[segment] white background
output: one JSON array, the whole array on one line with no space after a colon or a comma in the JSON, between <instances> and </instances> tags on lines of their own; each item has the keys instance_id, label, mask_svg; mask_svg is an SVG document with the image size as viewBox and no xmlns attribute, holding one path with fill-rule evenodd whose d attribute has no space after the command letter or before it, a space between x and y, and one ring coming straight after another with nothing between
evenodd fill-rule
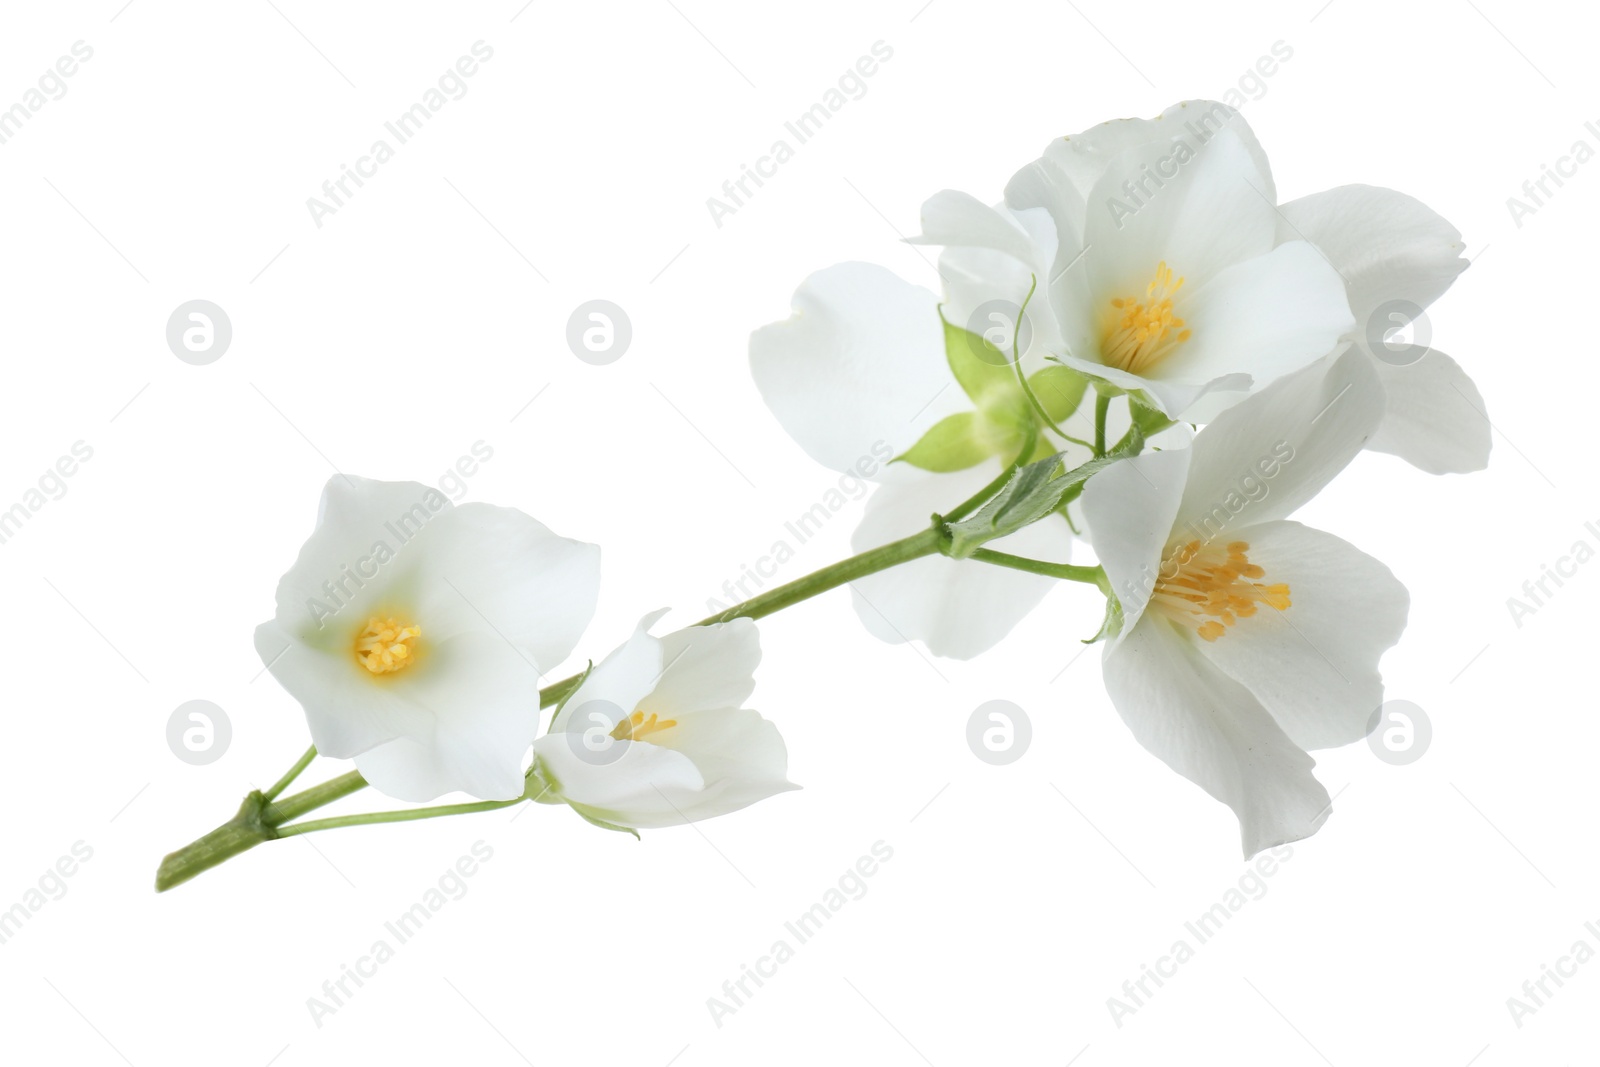
<instances>
[{"instance_id":1,"label":"white background","mask_svg":"<svg viewBox=\"0 0 1600 1067\"><path fill-rule=\"evenodd\" d=\"M843 1062L1426 1064L1591 1062L1600 962L1587 964L1518 1029L1505 1003L1600 921L1600 868L1593 856L1595 562L1518 628L1505 603L1600 520L1585 420L1596 387L1593 242L1600 163L1588 165L1519 229L1505 201L1582 137L1596 148L1592 35L1577 4L1347 0L1203 5L921 0L739 4L708 0L430 4L100 2L8 8L0 38L0 106L10 106L79 39L94 55L0 152L0 298L5 358L0 508L17 501L79 439L95 454L0 552L5 722L0 910L16 902L79 840L94 854L0 951L6 1060L95 1064L531 1063L668 1065ZM1086 637L1098 612L1086 589L1059 588L1006 644L972 663L938 661L867 637L838 593L765 622L756 706L782 726L801 790L696 828L611 836L556 808L336 832L268 844L162 897L151 892L158 858L229 816L246 790L272 781L307 744L300 710L262 669L250 643L333 470L433 482L480 439L494 449L464 497L522 507L563 534L603 544L605 591L579 657L604 655L645 611L668 604L685 624L835 484L771 420L746 373L748 331L783 315L806 273L844 258L878 261L931 288L939 281L907 236L925 196L948 186L989 198L1052 137L1230 89L1279 40L1294 51L1245 110L1270 156L1282 199L1354 181L1417 194L1459 226L1476 263L1430 312L1434 340L1479 382L1498 432L1487 473L1437 479L1369 454L1300 515L1387 561L1413 593L1409 630L1384 662L1390 693L1427 709L1435 741L1417 764L1391 768L1362 745L1317 756L1336 811L1216 937L1119 1028L1106 1006L1243 875L1234 816L1138 747L1107 702ZM481 39L495 51L456 99L319 230L304 204ZM827 127L719 229L704 204L881 39L894 55ZM827 927L719 1028L705 1006L880 839L894 855ZM319 1027L306 1006L480 839L494 850L467 888ZM1035 737L1021 761L998 769L975 760L963 736L972 708L999 697L1028 710ZM192 768L167 750L164 725L177 704L200 697L225 708L235 736L219 762ZM580 363L563 340L572 308L599 296L627 309L635 340L612 366ZM195 297L227 309L235 339L214 365L186 366L165 345L168 314ZM846 553L856 500L782 571L785 581Z\"/></svg>"}]
</instances>

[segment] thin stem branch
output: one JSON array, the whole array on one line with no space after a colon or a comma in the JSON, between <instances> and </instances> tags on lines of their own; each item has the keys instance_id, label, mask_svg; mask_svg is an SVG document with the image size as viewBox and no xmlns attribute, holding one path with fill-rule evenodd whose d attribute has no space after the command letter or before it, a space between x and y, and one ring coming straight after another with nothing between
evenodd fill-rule
<instances>
[{"instance_id":1,"label":"thin stem branch","mask_svg":"<svg viewBox=\"0 0 1600 1067\"><path fill-rule=\"evenodd\" d=\"M263 798L270 802L283 792L316 757L317 751L313 744L299 759L271 788L263 793Z\"/></svg>"},{"instance_id":2,"label":"thin stem branch","mask_svg":"<svg viewBox=\"0 0 1600 1067\"><path fill-rule=\"evenodd\" d=\"M468 803L348 815L310 821L278 827L277 836L284 837L335 828L373 824L411 821L453 815L481 812L507 807L523 802L523 796L508 800Z\"/></svg>"},{"instance_id":3,"label":"thin stem branch","mask_svg":"<svg viewBox=\"0 0 1600 1067\"><path fill-rule=\"evenodd\" d=\"M254 791L246 797L233 818L186 846L165 856L157 872L156 887L158 892L166 891L262 843L280 836L282 823L355 792L367 785L359 772L353 771L274 803L269 803L264 794Z\"/></svg>"},{"instance_id":4,"label":"thin stem branch","mask_svg":"<svg viewBox=\"0 0 1600 1067\"><path fill-rule=\"evenodd\" d=\"M1107 579L1104 570L1098 566L1085 566L1042 561L978 547L969 558L974 560L1040 575L1094 585L1104 590L1107 586Z\"/></svg>"},{"instance_id":5,"label":"thin stem branch","mask_svg":"<svg viewBox=\"0 0 1600 1067\"><path fill-rule=\"evenodd\" d=\"M277 798L318 755L314 746L268 791L250 793L233 819L189 845L165 857L157 876L157 891L168 889L264 841L338 827L405 821L491 810L520 802L522 798L334 817L293 824L293 820L364 788L368 784L357 770L284 798ZM1014 472L1009 466L1000 476L954 510L949 518L936 517L931 528L838 562L742 602L697 624L706 625L742 618L758 619L860 578L909 561L942 553L949 537L948 522L966 516L989 499ZM540 689L540 708L556 704L575 689L584 675L577 674Z\"/></svg>"},{"instance_id":6,"label":"thin stem branch","mask_svg":"<svg viewBox=\"0 0 1600 1067\"><path fill-rule=\"evenodd\" d=\"M278 832L285 823L367 787L367 782L358 771L350 771L326 782L285 798L268 806L263 814L263 822Z\"/></svg>"},{"instance_id":7,"label":"thin stem branch","mask_svg":"<svg viewBox=\"0 0 1600 1067\"><path fill-rule=\"evenodd\" d=\"M1094 452L1096 457L1103 457L1106 453L1106 421L1111 399L1109 395L1096 391Z\"/></svg>"},{"instance_id":8,"label":"thin stem branch","mask_svg":"<svg viewBox=\"0 0 1600 1067\"><path fill-rule=\"evenodd\" d=\"M700 621L695 625L708 625L740 618L758 619L857 579L905 562L939 553L945 535L941 528L932 528L851 557L768 591Z\"/></svg>"},{"instance_id":9,"label":"thin stem branch","mask_svg":"<svg viewBox=\"0 0 1600 1067\"><path fill-rule=\"evenodd\" d=\"M943 535L941 529L933 528L832 564L735 605L699 621L694 625L709 625L741 618L759 619L839 586L904 562L939 553ZM580 672L540 689L540 709L556 705L576 688L583 676ZM972 498L957 507L943 522L954 521L982 504L1011 476L1012 468L1008 467L992 482Z\"/></svg>"},{"instance_id":10,"label":"thin stem branch","mask_svg":"<svg viewBox=\"0 0 1600 1067\"><path fill-rule=\"evenodd\" d=\"M1031 387L1023 371L1018 346L1027 307L1035 293L1037 285L1036 275L1030 275L1030 287L1019 312L1017 325L1013 332L1012 358L1011 363L1015 371L1018 383L1024 395L1037 417L1052 431L1069 442L1085 447L1089 447L1089 443L1067 433L1053 420Z\"/></svg>"}]
</instances>

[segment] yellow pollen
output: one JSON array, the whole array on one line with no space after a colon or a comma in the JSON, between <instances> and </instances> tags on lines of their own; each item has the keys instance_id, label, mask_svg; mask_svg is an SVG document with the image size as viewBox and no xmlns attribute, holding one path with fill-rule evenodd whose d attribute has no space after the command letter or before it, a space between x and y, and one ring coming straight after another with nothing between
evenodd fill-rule
<instances>
[{"instance_id":1,"label":"yellow pollen","mask_svg":"<svg viewBox=\"0 0 1600 1067\"><path fill-rule=\"evenodd\" d=\"M676 725L676 720L659 720L657 715L653 713L646 718L644 713L636 710L629 716L619 720L611 732L613 738L619 740L642 740L649 734L665 730Z\"/></svg>"},{"instance_id":2,"label":"yellow pollen","mask_svg":"<svg viewBox=\"0 0 1600 1067\"><path fill-rule=\"evenodd\" d=\"M409 665L414 659L414 643L420 635L420 627L413 625L403 625L393 617L381 619L372 616L356 639L355 652L358 660L370 673L379 674L397 671Z\"/></svg>"},{"instance_id":3,"label":"yellow pollen","mask_svg":"<svg viewBox=\"0 0 1600 1067\"><path fill-rule=\"evenodd\" d=\"M1173 300L1183 285L1184 277L1173 278L1173 270L1163 261L1158 264L1153 280L1147 285L1143 299L1133 296L1113 298L1102 322L1101 353L1103 363L1140 375L1165 359L1192 335L1173 309Z\"/></svg>"},{"instance_id":4,"label":"yellow pollen","mask_svg":"<svg viewBox=\"0 0 1600 1067\"><path fill-rule=\"evenodd\" d=\"M1149 607L1169 619L1196 631L1208 643L1224 635L1239 619L1253 616L1262 602L1281 612L1291 606L1290 589L1286 583L1264 584L1255 580L1265 576L1264 569L1248 560L1249 544L1238 540L1222 547L1196 540L1181 546L1163 561Z\"/></svg>"}]
</instances>

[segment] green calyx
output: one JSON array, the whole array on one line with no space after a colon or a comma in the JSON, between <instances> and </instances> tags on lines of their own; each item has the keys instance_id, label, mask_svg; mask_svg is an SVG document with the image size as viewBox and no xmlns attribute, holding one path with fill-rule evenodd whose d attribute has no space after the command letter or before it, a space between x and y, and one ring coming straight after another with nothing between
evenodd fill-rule
<instances>
[{"instance_id":1,"label":"green calyx","mask_svg":"<svg viewBox=\"0 0 1600 1067\"><path fill-rule=\"evenodd\" d=\"M955 379L975 408L948 416L929 429L918 442L895 460L932 472L945 473L968 469L996 456L1006 465L1040 459L1055 453L1045 433L1075 412L1087 389L1087 379L1065 365L1051 365L1024 379L1015 352L1009 357L986 338L945 320L941 311L946 358Z\"/></svg>"}]
</instances>

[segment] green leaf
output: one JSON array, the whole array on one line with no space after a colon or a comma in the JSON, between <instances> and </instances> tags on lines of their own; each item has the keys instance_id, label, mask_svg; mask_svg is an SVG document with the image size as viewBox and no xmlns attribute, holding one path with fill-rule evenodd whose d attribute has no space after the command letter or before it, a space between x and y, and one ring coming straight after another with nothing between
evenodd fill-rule
<instances>
[{"instance_id":1,"label":"green leaf","mask_svg":"<svg viewBox=\"0 0 1600 1067\"><path fill-rule=\"evenodd\" d=\"M555 781L543 767L541 762L536 755L525 775L524 799L538 803L553 804L567 803L560 795Z\"/></svg>"},{"instance_id":2,"label":"green leaf","mask_svg":"<svg viewBox=\"0 0 1600 1067\"><path fill-rule=\"evenodd\" d=\"M1029 387L1051 420L1059 424L1076 411L1088 387L1088 379L1073 368L1060 364L1055 364L1037 372L1028 379Z\"/></svg>"},{"instance_id":3,"label":"green leaf","mask_svg":"<svg viewBox=\"0 0 1600 1067\"><path fill-rule=\"evenodd\" d=\"M576 805L572 805L572 809L582 818L593 825L607 830L631 834L636 840L640 839L640 835L636 829L608 822L592 815Z\"/></svg>"},{"instance_id":4,"label":"green leaf","mask_svg":"<svg viewBox=\"0 0 1600 1067\"><path fill-rule=\"evenodd\" d=\"M1119 598L1107 591L1105 614L1100 627L1096 634L1080 642L1086 644L1092 644L1115 635L1121 629L1123 621L1123 613Z\"/></svg>"},{"instance_id":5,"label":"green leaf","mask_svg":"<svg viewBox=\"0 0 1600 1067\"><path fill-rule=\"evenodd\" d=\"M553 709L548 729L553 727L554 723L573 695L578 691L594 669L594 662L590 659L582 673L574 679L573 683L560 698Z\"/></svg>"},{"instance_id":6,"label":"green leaf","mask_svg":"<svg viewBox=\"0 0 1600 1067\"><path fill-rule=\"evenodd\" d=\"M995 495L970 517L949 525L951 543L945 554L953 558L966 558L985 543L1008 535L1047 516L1078 496L1089 479L1112 464L1139 453L1143 447L1142 435L1134 425L1115 450L1068 471L1064 470L1063 453L1019 467Z\"/></svg>"},{"instance_id":7,"label":"green leaf","mask_svg":"<svg viewBox=\"0 0 1600 1067\"><path fill-rule=\"evenodd\" d=\"M1051 513L1057 507L1063 486L1055 483L1062 481L1063 464L1061 455L1053 456L1019 467L997 493L973 515L950 525L951 544L946 554L954 558L965 558L986 542L1009 534Z\"/></svg>"},{"instance_id":8,"label":"green leaf","mask_svg":"<svg viewBox=\"0 0 1600 1067\"><path fill-rule=\"evenodd\" d=\"M943 326L947 360L954 376L963 390L978 408L996 422L1010 424L1025 424L1032 416L1027 400L1016 380L1009 356L1003 353L985 338L946 321L940 308Z\"/></svg>"},{"instance_id":9,"label":"green leaf","mask_svg":"<svg viewBox=\"0 0 1600 1067\"><path fill-rule=\"evenodd\" d=\"M947 416L925 433L921 439L893 462L904 462L927 471L945 473L968 469L987 459L991 452L980 424L981 417L978 412L969 411Z\"/></svg>"},{"instance_id":10,"label":"green leaf","mask_svg":"<svg viewBox=\"0 0 1600 1067\"><path fill-rule=\"evenodd\" d=\"M1174 421L1160 410L1142 403L1134 397L1130 397L1130 412L1133 424L1137 426L1146 439L1173 425Z\"/></svg>"}]
</instances>

